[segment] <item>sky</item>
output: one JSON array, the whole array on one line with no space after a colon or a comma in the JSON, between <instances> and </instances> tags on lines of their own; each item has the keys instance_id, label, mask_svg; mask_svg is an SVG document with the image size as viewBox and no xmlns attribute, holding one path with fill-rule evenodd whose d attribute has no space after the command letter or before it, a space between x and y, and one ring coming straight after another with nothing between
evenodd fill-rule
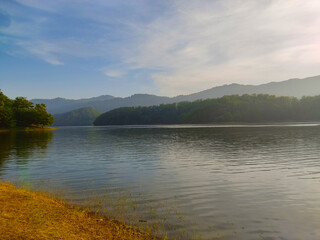
<instances>
[{"instance_id":1,"label":"sky","mask_svg":"<svg viewBox=\"0 0 320 240\"><path fill-rule=\"evenodd\" d=\"M168 96L192 93L221 85L234 83L247 84L257 84L320 75L320 0L314 0L167 0L0 0L0 88L8 97L24 96L28 98L50 98L61 97L77 99L109 94L115 96L127 96L137 93L145 93Z\"/></svg>"}]
</instances>

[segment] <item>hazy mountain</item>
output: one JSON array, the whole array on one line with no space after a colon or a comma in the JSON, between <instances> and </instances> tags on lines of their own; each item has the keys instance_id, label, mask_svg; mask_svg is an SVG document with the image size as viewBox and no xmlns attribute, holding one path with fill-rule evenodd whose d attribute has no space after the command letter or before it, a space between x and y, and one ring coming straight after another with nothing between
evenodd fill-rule
<instances>
[{"instance_id":1,"label":"hazy mountain","mask_svg":"<svg viewBox=\"0 0 320 240\"><path fill-rule=\"evenodd\" d=\"M110 96L108 95L95 98L84 99L74 100L61 98L49 99L34 99L30 101L37 103L42 103L46 104L47 111L52 114L57 114L85 107L90 107L95 109L101 112L105 112L119 107L126 106L147 106L158 105L162 103L170 103L172 100L168 97L162 97L153 95L145 94L136 94L129 97L122 98Z\"/></svg>"},{"instance_id":2,"label":"hazy mountain","mask_svg":"<svg viewBox=\"0 0 320 240\"><path fill-rule=\"evenodd\" d=\"M184 95L178 96L173 98L175 102L186 101L193 101L198 99L217 98L221 97L225 95L232 95L239 94L237 95L248 94L267 94L279 96L291 96L299 98L303 96L311 96L320 95L320 76L313 77L302 79L292 79L280 82L271 82L266 84L256 85L247 85L233 84L216 87L196 93L188 95Z\"/></svg>"},{"instance_id":3,"label":"hazy mountain","mask_svg":"<svg viewBox=\"0 0 320 240\"><path fill-rule=\"evenodd\" d=\"M82 108L78 109L68 112L60 114L57 114L53 115L54 119L54 121L53 125L56 126L88 126L93 125L94 120L101 114L100 112L90 107L85 107L87 108Z\"/></svg>"},{"instance_id":4,"label":"hazy mountain","mask_svg":"<svg viewBox=\"0 0 320 240\"><path fill-rule=\"evenodd\" d=\"M47 110L48 112L52 114L63 113L73 110L86 107L92 107L97 109L97 108L93 106L104 105L105 102L115 98L114 96L108 95L102 95L102 96L90 98L73 100L75 99L56 98L52 99L32 99L31 101L34 103L39 104L37 103L42 103L46 104Z\"/></svg>"},{"instance_id":5,"label":"hazy mountain","mask_svg":"<svg viewBox=\"0 0 320 240\"><path fill-rule=\"evenodd\" d=\"M137 94L123 98L107 95L94 98L74 100L60 98L52 99L35 99L30 101L37 103L42 103L46 104L48 112L53 114L60 113L83 107L91 107L101 112L105 112L119 107L128 106L148 106L184 101L193 101L198 99L217 98L221 97L225 95L264 93L279 96L292 96L300 98L303 96L309 96L320 95L320 76L313 77L302 79L292 79L280 82L275 82L259 85L249 85L233 84L216 87L196 93L188 95L183 95L171 98L145 94Z\"/></svg>"}]
</instances>

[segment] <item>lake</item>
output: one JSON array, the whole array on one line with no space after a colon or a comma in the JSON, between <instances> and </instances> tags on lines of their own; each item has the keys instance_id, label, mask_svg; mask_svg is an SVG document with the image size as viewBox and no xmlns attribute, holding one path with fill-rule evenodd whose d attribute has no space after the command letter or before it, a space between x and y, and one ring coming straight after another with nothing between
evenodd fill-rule
<instances>
[{"instance_id":1,"label":"lake","mask_svg":"<svg viewBox=\"0 0 320 240\"><path fill-rule=\"evenodd\" d=\"M320 240L320 126L316 124L284 124L282 125L193 125L98 127L64 127L52 132L22 132L0 133L0 179L30 184L37 189L44 189L51 192L61 192L68 201L85 205L94 196L100 198L121 195L136 209L140 222L153 222L157 218L164 222L164 225L172 236L182 232L190 236L194 235L206 239L233 239L254 240L261 239Z\"/></svg>"}]
</instances>

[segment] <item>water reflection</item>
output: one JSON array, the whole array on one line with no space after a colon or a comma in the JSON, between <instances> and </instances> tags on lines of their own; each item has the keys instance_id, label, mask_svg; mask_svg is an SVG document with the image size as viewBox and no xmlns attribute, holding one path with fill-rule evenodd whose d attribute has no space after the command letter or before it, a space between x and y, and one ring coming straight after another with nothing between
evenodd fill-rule
<instances>
[{"instance_id":1,"label":"water reflection","mask_svg":"<svg viewBox=\"0 0 320 240\"><path fill-rule=\"evenodd\" d=\"M37 154L37 158L44 153L46 149L52 140L53 136L53 131L16 131L12 130L14 131L2 132L0 134L0 173L2 167L6 161L12 160L14 164L20 165L24 165L28 163L32 159L32 155Z\"/></svg>"}]
</instances>

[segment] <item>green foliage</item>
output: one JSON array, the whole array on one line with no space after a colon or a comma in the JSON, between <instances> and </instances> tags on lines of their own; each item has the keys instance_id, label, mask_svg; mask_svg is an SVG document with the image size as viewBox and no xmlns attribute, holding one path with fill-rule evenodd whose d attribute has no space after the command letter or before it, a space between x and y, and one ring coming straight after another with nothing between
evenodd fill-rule
<instances>
[{"instance_id":1,"label":"green foliage","mask_svg":"<svg viewBox=\"0 0 320 240\"><path fill-rule=\"evenodd\" d=\"M231 122L273 122L296 121L316 121L320 120L320 96L310 97L304 97L300 100L293 97L278 97L271 95L262 94L256 95L257 94L250 95L246 94L241 96L237 95L226 96L215 99L198 100L193 102L183 102L171 104L163 104L159 106L145 107L134 107L118 108L103 114L95 120L94 125L128 125L151 124L200 124Z\"/></svg>"},{"instance_id":2,"label":"green foliage","mask_svg":"<svg viewBox=\"0 0 320 240\"><path fill-rule=\"evenodd\" d=\"M23 97L18 97L14 100L10 99L6 96L0 91L0 128L20 127L39 126L51 125L53 122L53 118L46 110L46 106L43 104L36 104L34 107L34 104Z\"/></svg>"},{"instance_id":3,"label":"green foliage","mask_svg":"<svg viewBox=\"0 0 320 240\"><path fill-rule=\"evenodd\" d=\"M13 104L13 100L10 99L6 96L0 91L0 127L11 127L15 126L15 122L14 115L12 107Z\"/></svg>"},{"instance_id":4,"label":"green foliage","mask_svg":"<svg viewBox=\"0 0 320 240\"><path fill-rule=\"evenodd\" d=\"M88 126L93 125L94 120L101 114L100 112L90 107L85 107L68 112L54 115L54 125L57 126Z\"/></svg>"}]
</instances>

